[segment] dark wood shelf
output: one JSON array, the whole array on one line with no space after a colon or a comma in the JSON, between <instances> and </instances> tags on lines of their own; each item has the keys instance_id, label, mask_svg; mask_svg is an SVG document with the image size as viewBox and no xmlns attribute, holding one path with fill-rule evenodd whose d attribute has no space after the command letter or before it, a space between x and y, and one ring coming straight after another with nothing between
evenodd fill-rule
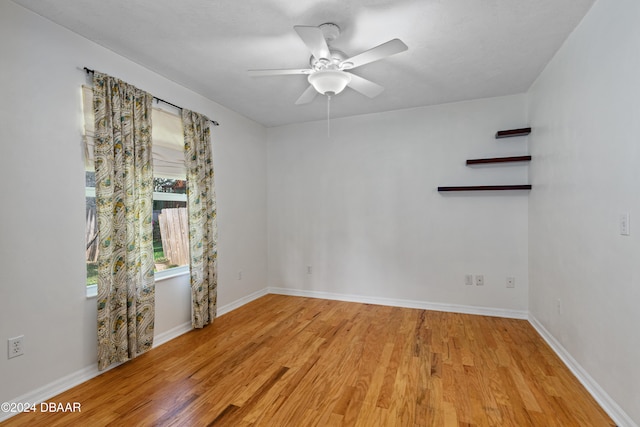
<instances>
[{"instance_id":1,"label":"dark wood shelf","mask_svg":"<svg viewBox=\"0 0 640 427\"><path fill-rule=\"evenodd\" d=\"M524 190L531 190L532 186L528 184L524 185L487 185L465 186L441 186L436 189L440 192L459 192L482 191L501 191ZM466 165L490 164L494 164L514 162L529 162L533 158L529 155L517 156L471 159L466 160ZM532 128L529 127L525 128L505 130L498 131L495 136L496 139L523 136L530 134Z\"/></svg>"},{"instance_id":2,"label":"dark wood shelf","mask_svg":"<svg viewBox=\"0 0 640 427\"><path fill-rule=\"evenodd\" d=\"M531 190L532 186L530 185L486 185L482 186L454 186L438 187L438 192L464 191L495 191L518 190Z\"/></svg>"},{"instance_id":3,"label":"dark wood shelf","mask_svg":"<svg viewBox=\"0 0 640 427\"><path fill-rule=\"evenodd\" d=\"M500 163L517 162L524 162L531 161L531 155L524 155L526 156L521 156L501 157L493 158L471 159L467 160L466 163L467 165L484 164Z\"/></svg>"},{"instance_id":4,"label":"dark wood shelf","mask_svg":"<svg viewBox=\"0 0 640 427\"><path fill-rule=\"evenodd\" d=\"M531 129L532 128L529 127L525 128L506 130L502 130L497 132L495 136L496 139L506 138L510 137L525 136L531 133Z\"/></svg>"}]
</instances>

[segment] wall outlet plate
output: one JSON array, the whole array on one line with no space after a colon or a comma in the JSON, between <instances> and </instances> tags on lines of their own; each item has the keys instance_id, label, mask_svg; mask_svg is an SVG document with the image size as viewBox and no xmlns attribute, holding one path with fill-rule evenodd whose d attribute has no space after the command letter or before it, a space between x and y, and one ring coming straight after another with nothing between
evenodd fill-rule
<instances>
[{"instance_id":1,"label":"wall outlet plate","mask_svg":"<svg viewBox=\"0 0 640 427\"><path fill-rule=\"evenodd\" d=\"M509 288L515 288L515 278L513 277L507 277L506 280L506 287Z\"/></svg>"},{"instance_id":2,"label":"wall outlet plate","mask_svg":"<svg viewBox=\"0 0 640 427\"><path fill-rule=\"evenodd\" d=\"M484 284L484 279L483 275L476 275L475 278L476 286L483 286Z\"/></svg>"},{"instance_id":3,"label":"wall outlet plate","mask_svg":"<svg viewBox=\"0 0 640 427\"><path fill-rule=\"evenodd\" d=\"M628 212L624 212L620 214L619 226L620 230L620 235L627 236L631 235L630 234L630 215Z\"/></svg>"},{"instance_id":4,"label":"wall outlet plate","mask_svg":"<svg viewBox=\"0 0 640 427\"><path fill-rule=\"evenodd\" d=\"M8 339L8 358L10 359L18 356L23 355L24 351L23 350L23 342L24 336L23 335Z\"/></svg>"},{"instance_id":5,"label":"wall outlet plate","mask_svg":"<svg viewBox=\"0 0 640 427\"><path fill-rule=\"evenodd\" d=\"M465 277L465 284L466 286L470 286L473 285L473 275L469 274L466 274Z\"/></svg>"}]
</instances>

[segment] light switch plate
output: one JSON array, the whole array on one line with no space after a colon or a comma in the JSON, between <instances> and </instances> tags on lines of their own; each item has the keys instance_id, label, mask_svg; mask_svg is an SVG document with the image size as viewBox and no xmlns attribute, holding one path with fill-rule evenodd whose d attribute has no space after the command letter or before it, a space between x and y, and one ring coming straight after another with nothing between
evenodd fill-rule
<instances>
[{"instance_id":1,"label":"light switch plate","mask_svg":"<svg viewBox=\"0 0 640 427\"><path fill-rule=\"evenodd\" d=\"M620 220L619 224L620 228L620 235L629 236L630 234L630 214L627 212L620 214Z\"/></svg>"}]
</instances>

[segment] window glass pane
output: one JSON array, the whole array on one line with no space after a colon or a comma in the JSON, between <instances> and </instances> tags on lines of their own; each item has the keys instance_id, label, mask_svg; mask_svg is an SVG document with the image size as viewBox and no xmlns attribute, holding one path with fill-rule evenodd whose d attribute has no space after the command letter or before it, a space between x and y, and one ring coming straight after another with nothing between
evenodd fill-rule
<instances>
[{"instance_id":1,"label":"window glass pane","mask_svg":"<svg viewBox=\"0 0 640 427\"><path fill-rule=\"evenodd\" d=\"M153 229L153 243L154 249L155 271L161 271L189 264L188 227L186 192L186 181L161 178L154 178ZM168 201L161 195L167 193L181 195L177 201L173 196Z\"/></svg>"},{"instance_id":2,"label":"window glass pane","mask_svg":"<svg viewBox=\"0 0 640 427\"><path fill-rule=\"evenodd\" d=\"M186 180L181 180L161 178L156 177L154 180L154 192L169 193L186 194Z\"/></svg>"},{"instance_id":3,"label":"window glass pane","mask_svg":"<svg viewBox=\"0 0 640 427\"><path fill-rule=\"evenodd\" d=\"M189 261L187 221L187 211L186 202L182 201L176 201L154 200L153 217L153 240L155 267L155 271L161 271L172 268L187 265Z\"/></svg>"},{"instance_id":4,"label":"window glass pane","mask_svg":"<svg viewBox=\"0 0 640 427\"><path fill-rule=\"evenodd\" d=\"M186 180L179 180L160 178L154 178L153 227L154 271L162 271L189 264L188 237L188 224L186 194ZM94 193L95 181L95 172L87 171L85 175L86 193L86 269L87 275L86 286L97 285L97 268L98 246L96 204Z\"/></svg>"},{"instance_id":5,"label":"window glass pane","mask_svg":"<svg viewBox=\"0 0 640 427\"><path fill-rule=\"evenodd\" d=\"M95 172L93 171L86 171L85 174L85 187L95 187Z\"/></svg>"},{"instance_id":6,"label":"window glass pane","mask_svg":"<svg viewBox=\"0 0 640 427\"><path fill-rule=\"evenodd\" d=\"M86 229L85 233L86 255L86 286L97 284L97 267L98 245L97 230L96 203L93 190L95 186L95 172L91 171L85 171L85 185L87 189L86 204Z\"/></svg>"},{"instance_id":7,"label":"window glass pane","mask_svg":"<svg viewBox=\"0 0 640 427\"><path fill-rule=\"evenodd\" d=\"M95 197L86 197L86 256L87 286L97 284L97 267L98 245L97 231L96 208L96 204Z\"/></svg>"}]
</instances>

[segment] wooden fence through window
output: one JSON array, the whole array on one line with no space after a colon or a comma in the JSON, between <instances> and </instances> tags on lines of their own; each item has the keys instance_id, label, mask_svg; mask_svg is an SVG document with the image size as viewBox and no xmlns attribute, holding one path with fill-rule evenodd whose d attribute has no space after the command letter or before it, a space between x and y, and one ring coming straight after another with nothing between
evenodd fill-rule
<instances>
[{"instance_id":1,"label":"wooden fence through window","mask_svg":"<svg viewBox=\"0 0 640 427\"><path fill-rule=\"evenodd\" d=\"M158 217L163 251L170 264L180 266L189 264L188 229L188 220L187 207L183 208L170 208L162 209Z\"/></svg>"}]
</instances>

